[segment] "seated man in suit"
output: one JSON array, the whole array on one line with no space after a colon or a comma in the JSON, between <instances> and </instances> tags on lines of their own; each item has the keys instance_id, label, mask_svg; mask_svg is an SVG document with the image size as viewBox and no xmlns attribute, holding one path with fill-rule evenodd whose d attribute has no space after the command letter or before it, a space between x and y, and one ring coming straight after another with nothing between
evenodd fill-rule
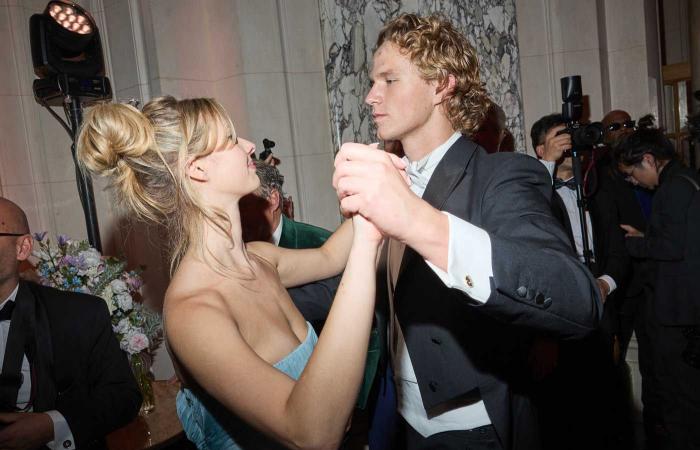
<instances>
[{"instance_id":1,"label":"seated man in suit","mask_svg":"<svg viewBox=\"0 0 700 450\"><path fill-rule=\"evenodd\" d=\"M614 347L614 291L627 283L631 259L625 248L624 237L618 226L620 213L611 190L615 186L602 167L594 177L592 171L585 178L588 182L583 191L587 198L586 232L591 254L591 270L597 281L601 296L605 303L603 318L599 330L586 340L562 344L556 370L544 380L541 393L542 427L552 432L544 433L546 448L620 448L630 441L631 412L625 408L624 381L621 371L615 369ZM572 249L580 260L584 262L583 234L577 201L571 155L566 153L572 147L571 137L568 133L557 134L565 129L565 122L561 114L552 114L537 120L531 130L532 144L537 155L553 177L552 210L569 236ZM561 409L576 403L576 410L562 416ZM579 386L573 391L570 386Z\"/></svg>"},{"instance_id":2,"label":"seated man in suit","mask_svg":"<svg viewBox=\"0 0 700 450\"><path fill-rule=\"evenodd\" d=\"M318 248L327 240L331 232L322 228L290 219L283 214L283 193L282 189L284 178L275 166L259 161L255 161L257 174L260 180L260 186L258 191L241 199L240 206L244 241L267 241L284 248L297 249Z\"/></svg>"},{"instance_id":3,"label":"seated man in suit","mask_svg":"<svg viewBox=\"0 0 700 450\"><path fill-rule=\"evenodd\" d=\"M30 256L33 244L25 214L16 204L0 196L0 313L0 358L3 362L0 385L0 448L34 449L46 446L51 449L104 448L104 436L129 422L137 415L141 402L141 395L131 372L126 356L121 350L112 330L108 308L103 300L89 295L62 291L19 280L19 264Z\"/></svg>"}]
</instances>

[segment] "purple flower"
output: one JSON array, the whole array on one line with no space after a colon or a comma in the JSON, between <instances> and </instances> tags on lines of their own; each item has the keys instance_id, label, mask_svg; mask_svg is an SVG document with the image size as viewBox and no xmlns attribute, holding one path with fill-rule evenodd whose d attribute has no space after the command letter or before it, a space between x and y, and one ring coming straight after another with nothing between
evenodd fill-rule
<instances>
[{"instance_id":1,"label":"purple flower","mask_svg":"<svg viewBox=\"0 0 700 450\"><path fill-rule=\"evenodd\" d=\"M35 232L33 236L34 238L37 242L42 242L45 237L47 233L45 230L44 232L36 233Z\"/></svg>"},{"instance_id":2,"label":"purple flower","mask_svg":"<svg viewBox=\"0 0 700 450\"><path fill-rule=\"evenodd\" d=\"M58 242L59 246L64 246L70 242L70 240L66 235L60 234L62 235L58 235Z\"/></svg>"}]
</instances>

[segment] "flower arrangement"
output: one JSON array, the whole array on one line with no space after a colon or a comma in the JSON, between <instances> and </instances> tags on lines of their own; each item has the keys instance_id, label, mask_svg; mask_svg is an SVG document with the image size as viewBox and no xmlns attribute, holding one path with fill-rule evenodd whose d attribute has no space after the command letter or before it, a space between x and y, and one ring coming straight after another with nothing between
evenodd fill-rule
<instances>
[{"instance_id":1,"label":"flower arrangement","mask_svg":"<svg viewBox=\"0 0 700 450\"><path fill-rule=\"evenodd\" d=\"M143 269L127 271L125 262L113 257L105 257L85 240L72 240L63 235L59 235L55 244L43 232L33 235L37 244L33 253L38 260L36 271L42 284L63 290L87 293L101 297L106 303L111 316L112 326L122 349L131 357L137 354L145 354L150 358L162 341L163 336L160 316L146 308L140 301L140 289L143 284L140 274Z\"/></svg>"}]
</instances>

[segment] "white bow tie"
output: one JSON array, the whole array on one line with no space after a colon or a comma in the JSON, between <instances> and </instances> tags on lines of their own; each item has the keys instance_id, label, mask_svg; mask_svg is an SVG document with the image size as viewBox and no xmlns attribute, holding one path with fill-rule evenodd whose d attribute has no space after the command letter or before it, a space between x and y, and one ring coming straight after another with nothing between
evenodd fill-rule
<instances>
[{"instance_id":1,"label":"white bow tie","mask_svg":"<svg viewBox=\"0 0 700 450\"><path fill-rule=\"evenodd\" d=\"M408 175L413 185L414 185L424 191L429 181L429 177L425 173L424 167L418 168L413 164L409 164L406 168L406 172Z\"/></svg>"}]
</instances>

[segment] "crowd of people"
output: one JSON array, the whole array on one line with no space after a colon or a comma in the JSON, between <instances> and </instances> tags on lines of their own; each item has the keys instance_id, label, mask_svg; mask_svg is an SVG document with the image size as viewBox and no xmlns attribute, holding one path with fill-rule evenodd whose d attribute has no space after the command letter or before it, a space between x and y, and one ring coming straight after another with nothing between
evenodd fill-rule
<instances>
[{"instance_id":1,"label":"crowd of people","mask_svg":"<svg viewBox=\"0 0 700 450\"><path fill-rule=\"evenodd\" d=\"M171 276L163 307L167 346L182 387L177 396L177 412L188 439L200 449L342 448L361 409L369 449L632 449L634 432L625 357L633 332L638 342L648 448L700 449L700 298L693 283L700 272L700 176L680 163L674 148L660 129L637 127L625 111L612 111L603 118L605 147L583 153L584 176L576 180L571 137L561 114L546 115L534 124L530 134L537 159L514 151L502 111L487 98L475 50L460 31L444 18L403 14L384 25L377 39L366 102L387 152L361 143L344 143L335 158L333 182L346 221L333 233L285 216L283 178L273 163L253 160L255 145L239 136L229 116L216 99L156 97L140 110L128 104L100 104L88 110L77 143L77 158L84 169L111 180L116 197L131 215L168 227ZM0 328L2 368L0 380L0 448L103 448L105 435L134 418L141 400L126 359L115 339L104 302L84 294L64 293L19 280L19 264L30 256L32 243L25 214L10 200L0 198ZM585 202L577 197L579 181Z\"/></svg>"}]
</instances>

